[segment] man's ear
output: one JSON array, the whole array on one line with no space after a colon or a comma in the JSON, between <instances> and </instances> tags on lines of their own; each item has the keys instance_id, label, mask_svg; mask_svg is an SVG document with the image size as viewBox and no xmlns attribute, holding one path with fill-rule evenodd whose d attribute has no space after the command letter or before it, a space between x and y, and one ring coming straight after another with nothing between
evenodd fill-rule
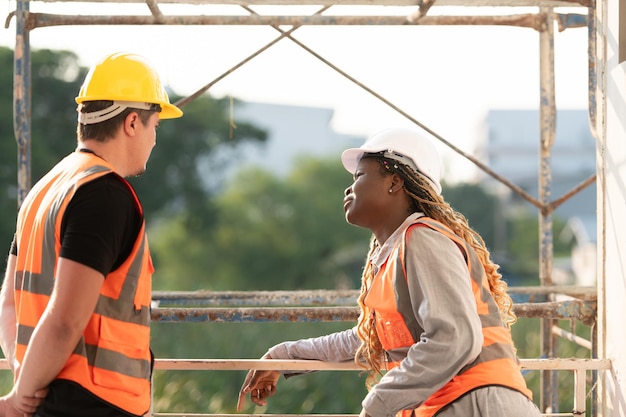
<instances>
[{"instance_id":1,"label":"man's ear","mask_svg":"<svg viewBox=\"0 0 626 417\"><path fill-rule=\"evenodd\" d=\"M134 136L136 132L137 124L141 122L140 121L138 114L135 112L130 112L125 119L123 127L126 134L130 136Z\"/></svg>"}]
</instances>

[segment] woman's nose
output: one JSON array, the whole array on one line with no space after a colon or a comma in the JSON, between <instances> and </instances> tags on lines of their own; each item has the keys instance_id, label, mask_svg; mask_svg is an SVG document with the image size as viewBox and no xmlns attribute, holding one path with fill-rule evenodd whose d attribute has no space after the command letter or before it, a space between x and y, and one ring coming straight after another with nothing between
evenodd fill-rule
<instances>
[{"instance_id":1,"label":"woman's nose","mask_svg":"<svg viewBox=\"0 0 626 417\"><path fill-rule=\"evenodd\" d=\"M351 186L347 188L346 188L344 192L345 196L346 196L352 193L352 188Z\"/></svg>"}]
</instances>

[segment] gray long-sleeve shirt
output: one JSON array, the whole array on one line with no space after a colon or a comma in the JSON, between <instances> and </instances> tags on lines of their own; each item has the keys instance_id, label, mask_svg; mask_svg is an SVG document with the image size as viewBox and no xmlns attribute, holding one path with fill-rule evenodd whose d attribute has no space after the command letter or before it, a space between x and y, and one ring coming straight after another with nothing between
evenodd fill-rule
<instances>
[{"instance_id":1,"label":"gray long-sleeve shirt","mask_svg":"<svg viewBox=\"0 0 626 417\"><path fill-rule=\"evenodd\" d=\"M483 340L480 321L477 313L467 266L461 252L452 240L438 232L426 227L419 227L410 236L406 246L406 267L411 307L418 326L419 341L407 349L400 349L388 352L392 361L402 361L399 366L387 372L379 382L368 394L361 405L373 417L394 416L399 410L415 408L454 377L467 364L472 362L480 353ZM340 362L353 360L360 343L354 328L325 336L281 343L271 348L268 352L273 359L309 359ZM415 213L408 217L373 256L372 262L378 268L388 259L394 247L400 244L405 231L421 214Z\"/></svg>"}]
</instances>

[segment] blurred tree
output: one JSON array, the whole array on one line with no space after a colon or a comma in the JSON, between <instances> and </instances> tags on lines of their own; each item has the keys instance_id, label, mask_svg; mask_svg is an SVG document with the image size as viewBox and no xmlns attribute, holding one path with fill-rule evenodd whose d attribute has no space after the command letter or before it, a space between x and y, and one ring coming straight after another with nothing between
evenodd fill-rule
<instances>
[{"instance_id":1,"label":"blurred tree","mask_svg":"<svg viewBox=\"0 0 626 417\"><path fill-rule=\"evenodd\" d=\"M13 74L10 70L13 66L13 52L7 48L0 48L0 90L4 93L0 94L0 249L3 253L1 266L3 272L6 264L4 255L8 250L15 228L15 222L17 210L17 147L13 130L13 109L12 94L8 93L13 91Z\"/></svg>"},{"instance_id":2,"label":"blurred tree","mask_svg":"<svg viewBox=\"0 0 626 417\"><path fill-rule=\"evenodd\" d=\"M513 217L508 220L508 230L506 266L509 271L520 277L522 281L519 285L537 285L539 281L539 223L538 216L532 212L528 212L526 215ZM565 242L556 238L553 242L553 256L556 257L562 256L569 257L571 253L573 242ZM566 224L564 220L554 216L553 221L553 236L559 236L563 230Z\"/></svg>"},{"instance_id":3,"label":"blurred tree","mask_svg":"<svg viewBox=\"0 0 626 417\"><path fill-rule=\"evenodd\" d=\"M33 51L31 57L32 79L31 119L32 141L31 147L33 156L32 161L32 180L33 184L63 157L75 149L76 145L76 127L77 119L75 98L79 90L87 70L79 65L78 58L74 52L44 50Z\"/></svg>"},{"instance_id":4,"label":"blurred tree","mask_svg":"<svg viewBox=\"0 0 626 417\"><path fill-rule=\"evenodd\" d=\"M267 133L249 123L232 120L228 112L230 102L226 99L214 99L206 94L184 106L184 118L164 122L160 125L157 144L150 159L148 172L141 177L131 179L137 190L150 224L150 220L184 210L186 219L185 227L206 227L214 217L211 198L216 189L209 187L205 176L215 174L208 167L214 167L218 174L219 165L213 155L219 147L230 146L249 140L265 141ZM79 65L78 57L72 52L45 50L32 50L31 57L32 86L31 139L32 161L31 170L33 184L58 161L76 148L76 104L74 99L78 92L87 70ZM17 209L17 147L13 130L13 107L11 94L3 94L0 98L0 175L0 240L7 250L14 232ZM8 48L0 48L0 90L6 92L13 91L13 51ZM171 94L171 101L177 100L175 94Z\"/></svg>"},{"instance_id":5,"label":"blurred tree","mask_svg":"<svg viewBox=\"0 0 626 417\"><path fill-rule=\"evenodd\" d=\"M490 193L481 184L459 183L461 184L449 185L444 184L442 194L448 203L456 210L465 216L468 221L470 226L480 234L488 248L493 248L495 244L494 227L495 214L498 209L498 201L496 197Z\"/></svg>"},{"instance_id":6,"label":"blurred tree","mask_svg":"<svg viewBox=\"0 0 626 417\"><path fill-rule=\"evenodd\" d=\"M350 177L338 161L303 158L296 164L297 168L284 180L255 167L243 170L227 184L225 190L216 200L216 228L207 234L202 229L186 230L183 215L161 222L151 231L153 252L158 261L154 287L160 289L194 290L199 289L224 290L269 290L358 288L360 284L360 273L368 247L369 231L347 224L344 217L342 205L344 189L350 184Z\"/></svg>"},{"instance_id":7,"label":"blurred tree","mask_svg":"<svg viewBox=\"0 0 626 417\"><path fill-rule=\"evenodd\" d=\"M77 57L73 52L61 51L39 50L31 54L32 88L31 130L32 134L31 153L32 182L35 182L63 156L76 147L76 115L74 99L86 70L80 68ZM17 212L17 147L13 127L13 95L8 93L13 91L13 50L0 47L0 90L7 93L0 95L0 195L0 244L7 252L14 232Z\"/></svg>"},{"instance_id":8,"label":"blurred tree","mask_svg":"<svg viewBox=\"0 0 626 417\"><path fill-rule=\"evenodd\" d=\"M502 208L497 197L491 193L481 184L468 184L463 183L450 186L444 184L443 197L458 211L466 217L470 226L481 235L495 262L501 265L501 273L510 285L534 285L538 283L539 225L536 210L531 208L524 212L517 212L514 216L507 213L501 213ZM573 243L555 239L553 246L554 255L569 257ZM558 236L565 226L566 222L558 217L553 217L553 236ZM505 230L496 231L496 218L504 217ZM497 232L506 234L506 242L498 242L496 236Z\"/></svg>"},{"instance_id":9,"label":"blurred tree","mask_svg":"<svg viewBox=\"0 0 626 417\"><path fill-rule=\"evenodd\" d=\"M215 215L212 198L219 189L224 164L228 163L217 150L227 147L233 147L245 141L265 141L268 133L247 122L237 121L235 129L229 113L230 98L215 99L205 94L183 106L184 114L182 118L163 121L159 126L157 137L157 145L151 154L146 174L130 179L136 189L148 218L168 217L174 214L180 214L185 221L185 226L190 229L206 231L214 225ZM170 94L170 101L175 102L177 97ZM233 99L235 105L239 102Z\"/></svg>"}]
</instances>

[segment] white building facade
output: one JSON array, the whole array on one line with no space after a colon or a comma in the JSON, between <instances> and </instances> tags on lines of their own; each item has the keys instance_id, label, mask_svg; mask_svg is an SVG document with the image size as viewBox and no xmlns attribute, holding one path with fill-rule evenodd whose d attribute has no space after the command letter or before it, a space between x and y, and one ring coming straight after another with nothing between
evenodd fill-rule
<instances>
[{"instance_id":1,"label":"white building facade","mask_svg":"<svg viewBox=\"0 0 626 417\"><path fill-rule=\"evenodd\" d=\"M599 357L609 359L612 364L610 371L602 373L601 386L601 408L598 412L607 417L626 417L626 332L623 327L626 316L626 205L626 61L626 2L619 0L605 0L596 3L597 24L594 29L598 40L595 51L597 79L595 110L597 114L592 120L597 137L598 191L598 329Z\"/></svg>"}]
</instances>

